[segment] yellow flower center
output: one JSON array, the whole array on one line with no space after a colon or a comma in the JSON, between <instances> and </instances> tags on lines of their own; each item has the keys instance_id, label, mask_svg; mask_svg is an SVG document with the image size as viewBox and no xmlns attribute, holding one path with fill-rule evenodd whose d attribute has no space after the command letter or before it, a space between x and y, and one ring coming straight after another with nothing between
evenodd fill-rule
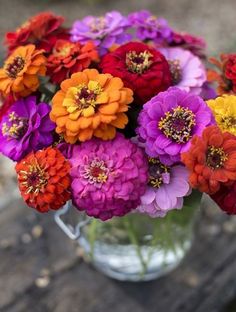
<instances>
[{"instance_id":1,"label":"yellow flower center","mask_svg":"<svg viewBox=\"0 0 236 312\"><path fill-rule=\"evenodd\" d=\"M60 47L56 47L58 48L53 50L53 54L58 57L67 57L69 54L70 56L71 50L74 46L74 44L69 42L64 44Z\"/></svg>"},{"instance_id":2,"label":"yellow flower center","mask_svg":"<svg viewBox=\"0 0 236 312\"><path fill-rule=\"evenodd\" d=\"M224 152L223 148L218 148L213 146L209 146L207 151L206 160L206 165L212 169L217 169L222 168L225 162L228 158L227 154Z\"/></svg>"},{"instance_id":3,"label":"yellow flower center","mask_svg":"<svg viewBox=\"0 0 236 312\"><path fill-rule=\"evenodd\" d=\"M6 63L5 67L5 71L7 75L11 78L15 79L18 75L23 69L25 65L25 59L20 56L16 56L11 62L7 63Z\"/></svg>"},{"instance_id":4,"label":"yellow flower center","mask_svg":"<svg viewBox=\"0 0 236 312\"><path fill-rule=\"evenodd\" d=\"M97 101L97 96L101 94L103 90L99 83L96 81L91 81L93 80L89 81L88 85L84 84L81 84L76 87L72 87L67 90L66 96L63 102L63 105L72 116L71 117L75 117L76 119L81 115L86 117L87 116L95 113L96 105L99 104L95 101Z\"/></svg>"},{"instance_id":5,"label":"yellow flower center","mask_svg":"<svg viewBox=\"0 0 236 312\"><path fill-rule=\"evenodd\" d=\"M221 120L222 123L225 129L229 128L230 127L236 127L236 118L232 116L228 116L224 117L224 115Z\"/></svg>"},{"instance_id":6,"label":"yellow flower center","mask_svg":"<svg viewBox=\"0 0 236 312\"><path fill-rule=\"evenodd\" d=\"M38 194L40 190L47 185L48 181L48 178L46 172L41 168L37 162L36 163L29 166L27 171L21 170L20 172L21 176L22 174L21 179L24 181L20 183L27 188L26 193L26 194L33 193Z\"/></svg>"},{"instance_id":7,"label":"yellow flower center","mask_svg":"<svg viewBox=\"0 0 236 312\"><path fill-rule=\"evenodd\" d=\"M16 139L20 139L25 133L26 132L28 127L28 123L27 119L17 116L18 115L14 112L11 112L8 116L8 121L3 123L2 128L2 132L3 136L6 136L10 138Z\"/></svg>"},{"instance_id":8,"label":"yellow flower center","mask_svg":"<svg viewBox=\"0 0 236 312\"><path fill-rule=\"evenodd\" d=\"M129 71L133 72L134 73L141 74L148 70L152 63L151 57L152 59L153 55L148 51L146 51L139 53L138 53L135 51L130 51L130 52L126 54L126 65Z\"/></svg>"},{"instance_id":9,"label":"yellow flower center","mask_svg":"<svg viewBox=\"0 0 236 312\"><path fill-rule=\"evenodd\" d=\"M99 17L91 21L89 24L90 31L96 33L94 32L98 32L102 30L106 27L106 22L105 18L101 16L102 17Z\"/></svg>"},{"instance_id":10,"label":"yellow flower center","mask_svg":"<svg viewBox=\"0 0 236 312\"><path fill-rule=\"evenodd\" d=\"M165 183L169 182L170 176L169 171L170 173L170 168L167 166L161 163L159 159L155 158L150 158L148 159L149 167L149 185L155 188L160 188L164 181Z\"/></svg>"},{"instance_id":11,"label":"yellow flower center","mask_svg":"<svg viewBox=\"0 0 236 312\"><path fill-rule=\"evenodd\" d=\"M90 184L102 184L106 182L108 178L109 173L109 169L107 168L106 163L102 160L96 158L96 159L93 160L88 164L84 166L82 176L89 181Z\"/></svg>"},{"instance_id":12,"label":"yellow flower center","mask_svg":"<svg viewBox=\"0 0 236 312\"><path fill-rule=\"evenodd\" d=\"M177 106L177 107L165 113L165 117L162 117L158 124L159 129L163 132L166 137L169 138L178 143L185 143L189 141L189 140L192 136L192 130L195 124L195 117L192 111L186 108L179 106Z\"/></svg>"}]
</instances>

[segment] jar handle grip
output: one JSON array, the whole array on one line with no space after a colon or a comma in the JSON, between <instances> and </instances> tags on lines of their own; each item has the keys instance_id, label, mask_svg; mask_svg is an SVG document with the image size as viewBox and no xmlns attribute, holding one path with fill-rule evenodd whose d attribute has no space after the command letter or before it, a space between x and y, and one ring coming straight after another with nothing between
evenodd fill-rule
<instances>
[{"instance_id":1,"label":"jar handle grip","mask_svg":"<svg viewBox=\"0 0 236 312\"><path fill-rule=\"evenodd\" d=\"M81 233L81 228L83 227L91 221L87 219L82 221L80 221L75 227L71 226L73 225L67 224L62 220L61 216L66 215L71 208L71 206L68 202L63 208L57 211L56 212L54 215L54 219L57 224L68 237L73 240L77 240L80 237Z\"/></svg>"}]
</instances>

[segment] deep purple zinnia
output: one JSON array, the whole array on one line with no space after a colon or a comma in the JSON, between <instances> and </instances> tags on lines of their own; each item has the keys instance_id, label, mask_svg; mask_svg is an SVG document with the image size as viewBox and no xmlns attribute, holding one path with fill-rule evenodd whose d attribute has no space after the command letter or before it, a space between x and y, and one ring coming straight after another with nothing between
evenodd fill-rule
<instances>
[{"instance_id":1,"label":"deep purple zinnia","mask_svg":"<svg viewBox=\"0 0 236 312\"><path fill-rule=\"evenodd\" d=\"M20 99L15 102L4 116L0 124L0 151L6 156L15 161L18 161L31 151L35 151L44 147L51 145L53 141L53 137L52 133L56 125L49 119L50 106L45 103L36 104L36 97L31 96L29 97Z\"/></svg>"},{"instance_id":2,"label":"deep purple zinnia","mask_svg":"<svg viewBox=\"0 0 236 312\"><path fill-rule=\"evenodd\" d=\"M190 142L193 135L200 135L205 128L205 127L214 123L214 118L211 111L203 100L199 96L187 93L187 92L175 87L171 87L166 91L160 93L145 104L139 116L138 121L139 125L137 132L141 140L145 142L145 149L147 154L151 157L159 157L162 162L166 164L170 164L177 161L180 161L180 154L188 150L190 146Z\"/></svg>"},{"instance_id":3,"label":"deep purple zinnia","mask_svg":"<svg viewBox=\"0 0 236 312\"><path fill-rule=\"evenodd\" d=\"M167 21L163 18L156 18L158 17L152 15L149 11L145 10L142 10L137 12L131 13L128 17L130 23L136 30L136 37L142 41L147 40L151 40L155 42L156 43L160 44L164 42L168 42L172 40L172 30L169 26Z\"/></svg>"},{"instance_id":4,"label":"deep purple zinnia","mask_svg":"<svg viewBox=\"0 0 236 312\"><path fill-rule=\"evenodd\" d=\"M71 186L73 203L79 210L84 211L90 216L104 220L110 219L114 216L122 216L134 209L140 204L140 198L145 192L148 179L148 173L147 160L143 150L129 140L125 139L123 135L119 134L112 141L105 141L98 139L92 139L74 147L72 157L70 160L72 167L71 172L72 182Z\"/></svg>"},{"instance_id":5,"label":"deep purple zinnia","mask_svg":"<svg viewBox=\"0 0 236 312\"><path fill-rule=\"evenodd\" d=\"M75 42L79 42L83 44L87 42L92 40L99 49L100 55L104 55L108 50L111 47L116 44L123 44L131 39L131 35L126 32L130 25L128 19L116 11L112 11L105 14L105 16L100 17L92 16L88 16L81 20L75 21L71 30L71 41Z\"/></svg>"},{"instance_id":6,"label":"deep purple zinnia","mask_svg":"<svg viewBox=\"0 0 236 312\"><path fill-rule=\"evenodd\" d=\"M137 209L140 213L145 213L152 217L164 217L167 213L169 211L173 209L181 209L183 206L183 202L184 196L189 195L191 188L188 182L188 178L189 174L187 168L182 165L176 165L168 166L160 162L159 158L149 158L149 181L148 186L145 193L141 198L141 205Z\"/></svg>"}]
</instances>

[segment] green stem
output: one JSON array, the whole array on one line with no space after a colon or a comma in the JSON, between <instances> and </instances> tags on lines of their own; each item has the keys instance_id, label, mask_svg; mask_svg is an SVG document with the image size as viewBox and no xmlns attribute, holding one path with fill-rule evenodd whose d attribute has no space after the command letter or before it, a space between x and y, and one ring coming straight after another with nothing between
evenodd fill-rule
<instances>
[{"instance_id":1,"label":"green stem","mask_svg":"<svg viewBox=\"0 0 236 312\"><path fill-rule=\"evenodd\" d=\"M123 220L125 226L130 240L133 245L135 246L136 252L140 261L142 268L141 276L142 276L146 273L147 269L147 264L144 259L142 254L138 240L136 236L136 234L134 230L132 222L129 217L124 217Z\"/></svg>"},{"instance_id":2,"label":"green stem","mask_svg":"<svg viewBox=\"0 0 236 312\"><path fill-rule=\"evenodd\" d=\"M88 229L88 237L91 248L90 253L91 260L93 260L94 256L94 250L96 235L98 220L94 218L93 218L90 223Z\"/></svg>"}]
</instances>

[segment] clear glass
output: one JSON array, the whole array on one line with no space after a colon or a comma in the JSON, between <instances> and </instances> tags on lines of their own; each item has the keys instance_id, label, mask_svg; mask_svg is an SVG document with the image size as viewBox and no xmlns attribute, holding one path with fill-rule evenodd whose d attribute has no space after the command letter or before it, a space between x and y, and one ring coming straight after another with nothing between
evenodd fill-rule
<instances>
[{"instance_id":1,"label":"clear glass","mask_svg":"<svg viewBox=\"0 0 236 312\"><path fill-rule=\"evenodd\" d=\"M88 218L84 214L80 214L80 221L75 228L73 234L69 235L72 239L77 239L85 254L96 268L108 276L123 281L146 281L154 279L166 274L176 267L184 257L190 248L192 243L196 208L187 206L180 210L176 210L169 212L165 218L159 218L153 219L145 215L133 213L121 218L114 218L105 222L92 218ZM72 229L71 225L68 229Z\"/></svg>"}]
</instances>

